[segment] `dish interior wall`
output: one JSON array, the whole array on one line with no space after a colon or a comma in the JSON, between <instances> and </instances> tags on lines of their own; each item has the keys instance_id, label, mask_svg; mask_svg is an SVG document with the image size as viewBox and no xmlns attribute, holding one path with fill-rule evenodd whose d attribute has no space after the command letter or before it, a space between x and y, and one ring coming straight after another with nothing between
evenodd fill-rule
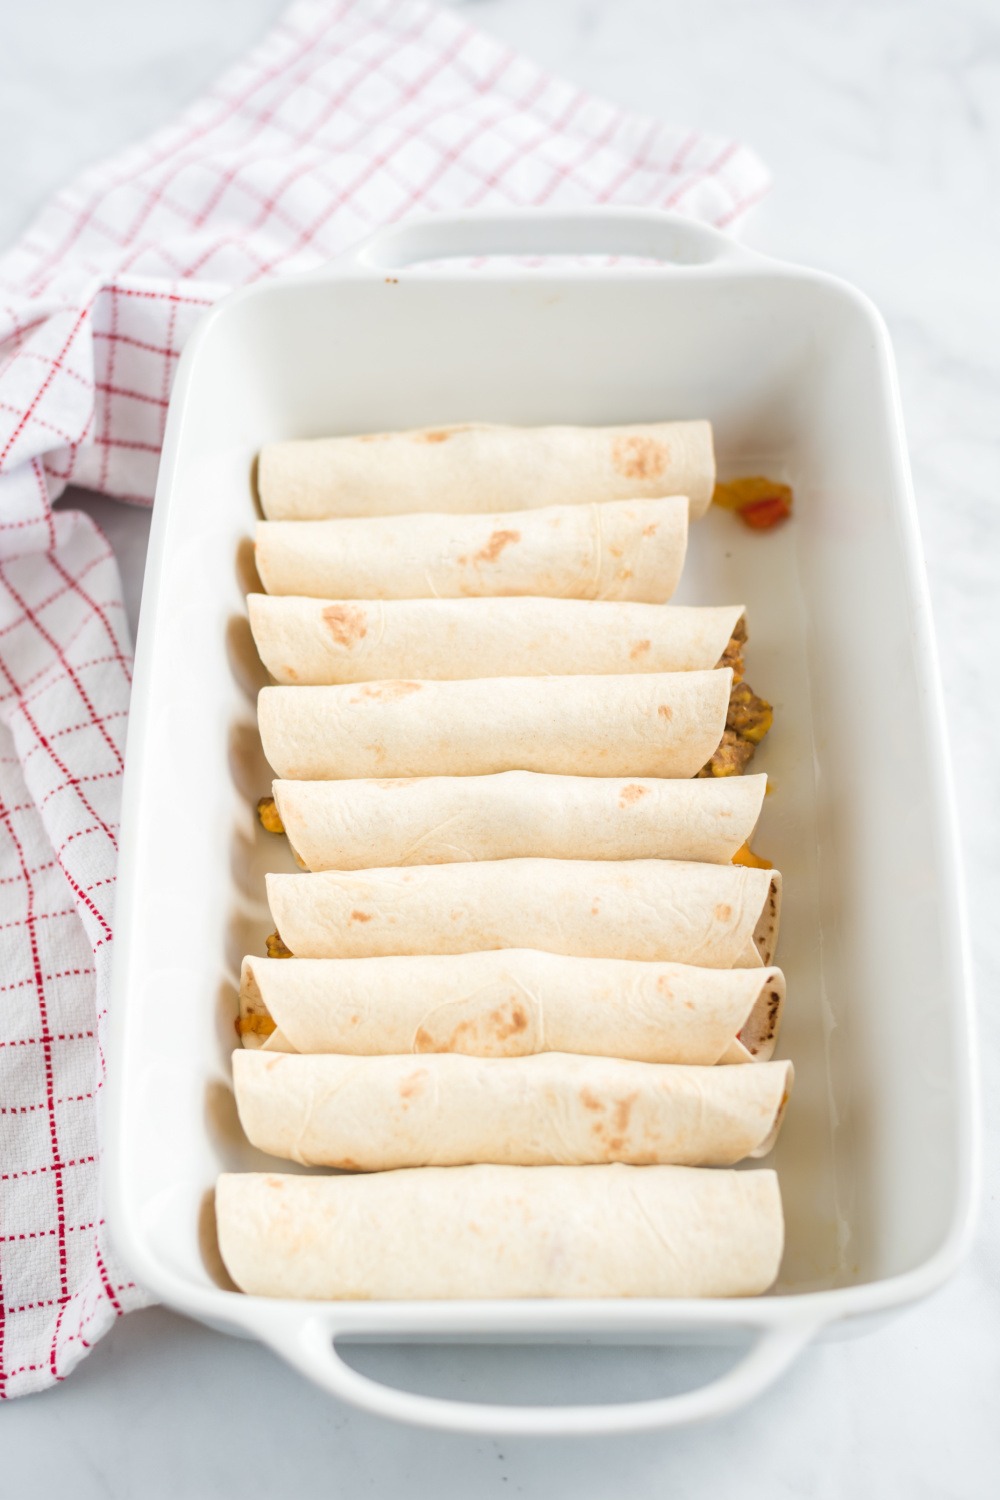
<instances>
[{"instance_id":1,"label":"dish interior wall","mask_svg":"<svg viewBox=\"0 0 1000 1500\"><path fill-rule=\"evenodd\" d=\"M723 473L765 472L795 485L795 520L772 534L754 534L725 512L695 524L680 602L745 602L750 615L750 681L776 705L776 726L758 761L773 779L756 844L786 875L780 961L790 994L779 1055L794 1058L797 1084L774 1160L782 1182L788 1233L779 1294L872 1281L918 1266L948 1233L958 1150L950 1105L957 1051L948 1002L955 956L947 952L935 881L938 849L922 803L933 766L906 559L894 518L905 481L891 442L892 381L863 305L835 285L761 274L677 278L668 272L636 280L434 279L280 284L221 309L203 335L183 411L158 583L149 587L141 625L151 703L134 873L152 893L139 907L131 952L126 1111L144 1119L129 1163L148 1225L187 1224L171 1236L173 1262L193 1283L225 1282L213 1246L209 1192L219 1170L275 1168L241 1140L229 1081L239 962L271 930L263 894L264 868L294 868L280 844L257 828L253 803L270 785L254 724L254 693L262 678L243 615L255 508L250 474L255 451L265 440L464 421L605 423L710 416Z\"/></svg>"}]
</instances>

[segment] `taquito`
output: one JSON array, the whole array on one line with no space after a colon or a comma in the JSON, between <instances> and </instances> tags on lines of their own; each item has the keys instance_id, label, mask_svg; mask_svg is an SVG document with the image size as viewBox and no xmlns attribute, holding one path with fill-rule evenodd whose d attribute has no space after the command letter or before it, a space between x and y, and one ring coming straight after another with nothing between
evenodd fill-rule
<instances>
[{"instance_id":1,"label":"taquito","mask_svg":"<svg viewBox=\"0 0 1000 1500\"><path fill-rule=\"evenodd\" d=\"M238 1029L245 1047L273 1051L366 1055L451 1052L490 1057L514 1057L549 1051L626 1058L642 1061L707 1065L767 1061L774 1053L785 993L784 977L778 968L716 969L667 963L573 957L534 950L512 949L452 955L422 955L353 959L284 959L247 956L242 964Z\"/></svg>"},{"instance_id":2,"label":"taquito","mask_svg":"<svg viewBox=\"0 0 1000 1500\"><path fill-rule=\"evenodd\" d=\"M269 444L259 454L257 485L264 516L270 520L402 514L417 512L486 512L684 494L690 501L692 517L703 515L711 500L716 476L711 425L704 420L607 427L519 427L473 423L433 428Z\"/></svg>"},{"instance_id":3,"label":"taquito","mask_svg":"<svg viewBox=\"0 0 1000 1500\"><path fill-rule=\"evenodd\" d=\"M783 1248L783 1217L777 1177L771 1169L746 1172L662 1166L639 1169L623 1165L527 1168L479 1165L466 1167L326 1177L267 1174L223 1174L217 1182L215 1202L220 1252L230 1275L243 1292L261 1296L334 1300L525 1298L696 1297L752 1296L765 1292L777 1276Z\"/></svg>"},{"instance_id":4,"label":"taquito","mask_svg":"<svg viewBox=\"0 0 1000 1500\"><path fill-rule=\"evenodd\" d=\"M591 674L667 673L716 668L744 611L741 605L717 608L550 598L358 601L248 595L250 625L260 658L280 684L328 685L388 679L449 679Z\"/></svg>"},{"instance_id":5,"label":"taquito","mask_svg":"<svg viewBox=\"0 0 1000 1500\"><path fill-rule=\"evenodd\" d=\"M268 594L343 599L460 598L482 596L539 596L662 603L671 597L680 579L686 554L689 505L683 496L616 501L599 504L542 507L538 510L462 515L436 513L257 523L255 553L257 571Z\"/></svg>"},{"instance_id":6,"label":"taquito","mask_svg":"<svg viewBox=\"0 0 1000 1500\"><path fill-rule=\"evenodd\" d=\"M272 788L279 819L300 862L309 871L434 864L529 857L607 860L650 858L725 863L751 838L762 808L767 779L763 774L706 779L620 778L548 775L518 770L493 775L325 781L276 780Z\"/></svg>"},{"instance_id":7,"label":"taquito","mask_svg":"<svg viewBox=\"0 0 1000 1500\"><path fill-rule=\"evenodd\" d=\"M258 698L258 720L265 756L281 779L481 775L516 769L572 775L693 777L715 752L725 731L733 673L724 670L604 676L502 677L455 681L393 680L342 686L262 688Z\"/></svg>"},{"instance_id":8,"label":"taquito","mask_svg":"<svg viewBox=\"0 0 1000 1500\"><path fill-rule=\"evenodd\" d=\"M269 874L266 878L268 901L282 941L298 957L362 957L413 954L445 954L522 947L576 956L684 963L714 968L758 967L772 963L779 923L781 878L777 871L739 866L661 860L589 861L546 859L509 860L309 874Z\"/></svg>"},{"instance_id":9,"label":"taquito","mask_svg":"<svg viewBox=\"0 0 1000 1500\"><path fill-rule=\"evenodd\" d=\"M602 1164L724 1166L768 1153L776 1139L792 1080L791 1063L770 1061L754 1067L695 1067L549 1052L518 1058L485 1058L452 1054L370 1056L308 1055L237 1050L232 1059L236 1104L243 1129L250 1143L269 1154L304 1164L363 1171L484 1163L531 1166Z\"/></svg>"}]
</instances>

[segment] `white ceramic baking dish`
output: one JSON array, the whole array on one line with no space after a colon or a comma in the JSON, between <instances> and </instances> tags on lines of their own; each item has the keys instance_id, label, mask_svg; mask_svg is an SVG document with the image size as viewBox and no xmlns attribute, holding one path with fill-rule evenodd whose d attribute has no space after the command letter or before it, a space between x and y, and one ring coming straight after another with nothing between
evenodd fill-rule
<instances>
[{"instance_id":1,"label":"white ceramic baking dish","mask_svg":"<svg viewBox=\"0 0 1000 1500\"><path fill-rule=\"evenodd\" d=\"M932 1291L955 1267L969 1238L976 1144L969 993L941 702L891 350L880 316L858 292L824 275L771 262L692 222L650 212L601 212L426 220L388 229L328 270L257 285L222 302L201 324L182 357L171 403L146 572L128 747L107 1108L109 1210L116 1243L137 1278L168 1305L225 1331L259 1338L333 1394L395 1418L464 1431L592 1433L670 1426L721 1413L759 1393L822 1331L856 1331ZM790 988L781 1052L795 1059L797 1086L775 1156L787 1215L787 1250L776 1291L762 1300L314 1304L243 1297L227 1281L214 1244L212 1188L219 1171L275 1169L240 1137L229 1079L239 961L269 930L261 877L277 846L257 831L252 804L269 783L254 726L255 665L243 623L245 542L255 522L250 467L266 440L463 421L613 423L687 416L712 418L723 472L766 472L795 484L795 520L773 534L755 535L721 512L695 526L681 600L748 604L753 684L776 703L776 726L760 759L774 783L757 843L784 871L786 896L780 954ZM740 1345L736 1365L712 1385L662 1399L597 1407L478 1406L386 1388L343 1362L335 1340L728 1344ZM467 263L490 252L582 257L528 270L508 262Z\"/></svg>"}]
</instances>

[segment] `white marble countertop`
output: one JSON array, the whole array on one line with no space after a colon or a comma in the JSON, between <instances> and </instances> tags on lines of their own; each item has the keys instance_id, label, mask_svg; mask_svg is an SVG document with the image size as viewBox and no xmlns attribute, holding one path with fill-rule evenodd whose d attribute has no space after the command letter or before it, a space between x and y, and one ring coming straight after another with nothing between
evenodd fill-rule
<instances>
[{"instance_id":1,"label":"white marble countertop","mask_svg":"<svg viewBox=\"0 0 1000 1500\"><path fill-rule=\"evenodd\" d=\"M973 1500L996 1493L1000 1439L995 1403L1000 1385L1000 1226L993 1164L1000 1152L1000 961L992 931L1000 904L998 778L990 770L1000 704L993 682L1000 526L1000 300L995 289L1000 232L1000 16L994 0L814 0L702 0L479 0L468 15L549 66L626 105L748 139L772 167L776 190L746 233L751 244L844 275L870 293L888 319L897 353L949 710L979 984L989 1178L975 1252L958 1276L931 1301L866 1338L815 1348L759 1403L722 1423L674 1434L572 1443L455 1438L395 1427L331 1402L259 1347L229 1340L159 1309L126 1318L62 1387L3 1410L0 1496L66 1492L77 1497L223 1497L432 1494L439 1500L486 1496L712 1495L714 1500L879 1496L879 1500ZM173 0L166 6L123 0L53 0L7 10L0 61L0 241L10 241L47 195L87 161L117 148L164 121L249 44L280 7L277 0ZM477 1395L562 1391L588 1399L659 1394L718 1367L714 1356L673 1351L381 1351L364 1353L365 1369L433 1390L443 1385ZM95 498L87 502L119 551L135 623L148 516Z\"/></svg>"}]
</instances>

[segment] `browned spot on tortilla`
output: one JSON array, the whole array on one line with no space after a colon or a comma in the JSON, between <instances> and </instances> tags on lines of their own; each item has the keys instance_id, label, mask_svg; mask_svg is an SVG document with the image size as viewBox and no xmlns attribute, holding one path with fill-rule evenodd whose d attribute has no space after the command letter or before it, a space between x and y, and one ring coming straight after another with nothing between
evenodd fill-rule
<instances>
[{"instance_id":1,"label":"browned spot on tortilla","mask_svg":"<svg viewBox=\"0 0 1000 1500\"><path fill-rule=\"evenodd\" d=\"M473 562L495 562L505 547L520 540L521 534L518 530L500 529L493 532L489 540L474 556Z\"/></svg>"},{"instance_id":2,"label":"browned spot on tortilla","mask_svg":"<svg viewBox=\"0 0 1000 1500\"><path fill-rule=\"evenodd\" d=\"M285 675L289 678L294 681L298 680L299 674L294 668L287 664L284 669Z\"/></svg>"},{"instance_id":3,"label":"browned spot on tortilla","mask_svg":"<svg viewBox=\"0 0 1000 1500\"><path fill-rule=\"evenodd\" d=\"M651 642L648 638L635 643L630 652L630 659L635 660L642 655L651 649Z\"/></svg>"},{"instance_id":4,"label":"browned spot on tortilla","mask_svg":"<svg viewBox=\"0 0 1000 1500\"><path fill-rule=\"evenodd\" d=\"M630 579L633 575L632 570L627 568L623 568L619 570L617 575L620 579L625 580Z\"/></svg>"},{"instance_id":5,"label":"browned spot on tortilla","mask_svg":"<svg viewBox=\"0 0 1000 1500\"><path fill-rule=\"evenodd\" d=\"M440 443L448 440L452 434L449 430L430 430L423 433L414 434L414 440L419 442L432 443Z\"/></svg>"},{"instance_id":6,"label":"browned spot on tortilla","mask_svg":"<svg viewBox=\"0 0 1000 1500\"><path fill-rule=\"evenodd\" d=\"M618 546L611 545L608 550L611 556L618 558L622 557L623 553L623 549Z\"/></svg>"},{"instance_id":7,"label":"browned spot on tortilla","mask_svg":"<svg viewBox=\"0 0 1000 1500\"><path fill-rule=\"evenodd\" d=\"M616 1153L622 1150L624 1142L622 1136L613 1136L608 1139L607 1144L608 1151L612 1153Z\"/></svg>"},{"instance_id":8,"label":"browned spot on tortilla","mask_svg":"<svg viewBox=\"0 0 1000 1500\"><path fill-rule=\"evenodd\" d=\"M671 708L665 704L661 704L658 708L658 715L668 720L672 719L673 714Z\"/></svg>"},{"instance_id":9,"label":"browned spot on tortilla","mask_svg":"<svg viewBox=\"0 0 1000 1500\"><path fill-rule=\"evenodd\" d=\"M642 535L651 537L658 531L658 523L653 522L643 528Z\"/></svg>"},{"instance_id":10,"label":"browned spot on tortilla","mask_svg":"<svg viewBox=\"0 0 1000 1500\"><path fill-rule=\"evenodd\" d=\"M428 1075L426 1069L419 1069L401 1082L399 1086L399 1094L404 1099L409 1099L421 1091Z\"/></svg>"},{"instance_id":11,"label":"browned spot on tortilla","mask_svg":"<svg viewBox=\"0 0 1000 1500\"><path fill-rule=\"evenodd\" d=\"M266 1180L267 1186L275 1190L282 1191L285 1189L285 1182L282 1178L274 1176L269 1176Z\"/></svg>"},{"instance_id":12,"label":"browned spot on tortilla","mask_svg":"<svg viewBox=\"0 0 1000 1500\"><path fill-rule=\"evenodd\" d=\"M672 995L667 976L661 975L657 978L656 987L659 992L669 997Z\"/></svg>"},{"instance_id":13,"label":"browned spot on tortilla","mask_svg":"<svg viewBox=\"0 0 1000 1500\"><path fill-rule=\"evenodd\" d=\"M621 789L619 797L619 806L622 807L633 804L639 800L642 796L647 795L649 789L641 785L634 783L629 783Z\"/></svg>"},{"instance_id":14,"label":"browned spot on tortilla","mask_svg":"<svg viewBox=\"0 0 1000 1500\"><path fill-rule=\"evenodd\" d=\"M527 1013L522 1005L514 1002L507 1013L502 1007L491 1012L490 1019L494 1026L497 1040L503 1041L526 1030L528 1023Z\"/></svg>"},{"instance_id":15,"label":"browned spot on tortilla","mask_svg":"<svg viewBox=\"0 0 1000 1500\"><path fill-rule=\"evenodd\" d=\"M718 903L715 908L715 916L721 922L727 921L731 918L732 912L731 906L725 903Z\"/></svg>"},{"instance_id":16,"label":"browned spot on tortilla","mask_svg":"<svg viewBox=\"0 0 1000 1500\"><path fill-rule=\"evenodd\" d=\"M338 604L331 604L322 610L322 618L334 640L340 645L348 647L366 636L367 632L366 616L363 610L354 606Z\"/></svg>"},{"instance_id":17,"label":"browned spot on tortilla","mask_svg":"<svg viewBox=\"0 0 1000 1500\"><path fill-rule=\"evenodd\" d=\"M476 1024L475 1018L470 1018L460 1022L454 1027L451 1037L451 1043L453 1044L457 1038L474 1029Z\"/></svg>"},{"instance_id":18,"label":"browned spot on tortilla","mask_svg":"<svg viewBox=\"0 0 1000 1500\"><path fill-rule=\"evenodd\" d=\"M357 436L356 441L367 443L379 441L387 441L391 435L387 433L369 433L367 434L361 434Z\"/></svg>"},{"instance_id":19,"label":"browned spot on tortilla","mask_svg":"<svg viewBox=\"0 0 1000 1500\"><path fill-rule=\"evenodd\" d=\"M581 1101L588 1110L599 1111L602 1107L601 1101L586 1087L582 1087L580 1093Z\"/></svg>"},{"instance_id":20,"label":"browned spot on tortilla","mask_svg":"<svg viewBox=\"0 0 1000 1500\"><path fill-rule=\"evenodd\" d=\"M417 682L388 680L364 685L360 690L360 696L380 700L392 700L401 698L421 690L421 684Z\"/></svg>"},{"instance_id":21,"label":"browned spot on tortilla","mask_svg":"<svg viewBox=\"0 0 1000 1500\"><path fill-rule=\"evenodd\" d=\"M355 921L365 923L372 920L372 914L366 913L356 909L351 911L350 916L350 921Z\"/></svg>"},{"instance_id":22,"label":"browned spot on tortilla","mask_svg":"<svg viewBox=\"0 0 1000 1500\"><path fill-rule=\"evenodd\" d=\"M669 458L669 450L666 445L652 438L638 434L631 434L615 439L612 451L612 462L615 469L627 479L645 480L657 478L665 471Z\"/></svg>"},{"instance_id":23,"label":"browned spot on tortilla","mask_svg":"<svg viewBox=\"0 0 1000 1500\"><path fill-rule=\"evenodd\" d=\"M634 1092L617 1101L615 1106L613 1120L614 1128L621 1132L627 1131L632 1107L638 1095Z\"/></svg>"}]
</instances>

